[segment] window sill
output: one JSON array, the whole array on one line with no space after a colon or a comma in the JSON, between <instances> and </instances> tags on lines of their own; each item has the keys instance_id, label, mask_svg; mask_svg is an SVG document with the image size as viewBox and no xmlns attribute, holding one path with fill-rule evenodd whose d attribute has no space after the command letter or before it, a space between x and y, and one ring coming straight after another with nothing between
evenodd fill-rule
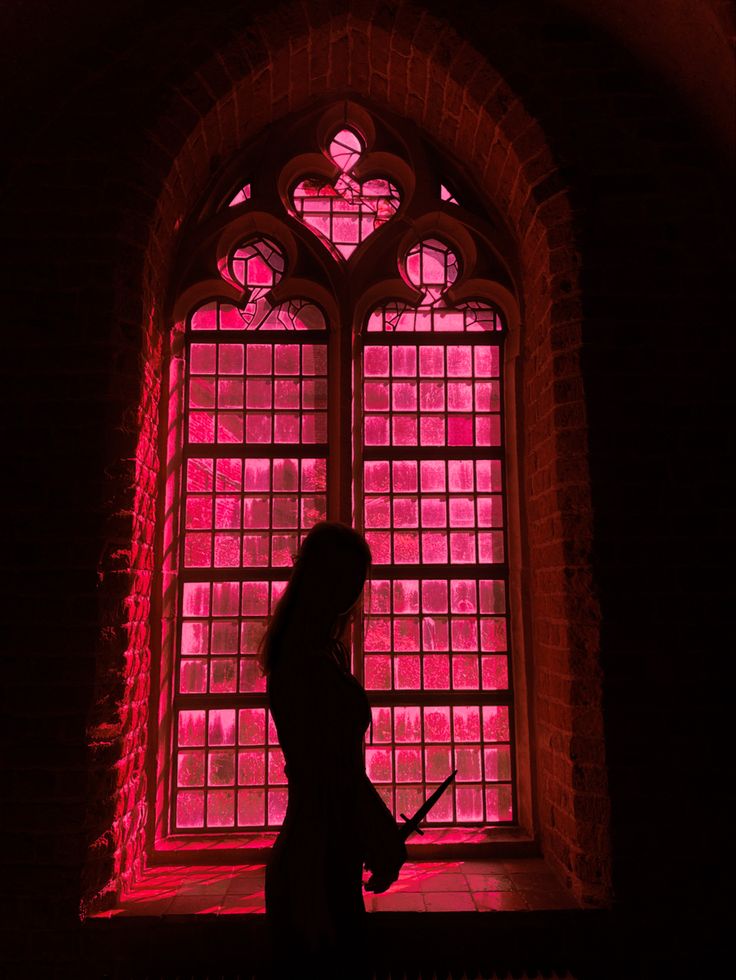
<instances>
[{"instance_id":1,"label":"window sill","mask_svg":"<svg viewBox=\"0 0 736 980\"><path fill-rule=\"evenodd\" d=\"M517 912L580 908L574 898L558 883L541 858L513 858L492 860L409 861L403 868L400 878L387 893L379 895L364 894L367 911L374 913L396 913L447 912L460 913ZM260 915L265 913L263 863L235 865L162 865L149 868L135 887L115 908L92 915L93 919L125 917Z\"/></svg>"},{"instance_id":2,"label":"window sill","mask_svg":"<svg viewBox=\"0 0 736 980\"><path fill-rule=\"evenodd\" d=\"M413 834L408 847L409 857L418 860L496 860L519 858L530 858L538 856L538 847L534 838L521 828L510 826L458 828L428 827L421 835ZM214 858L219 863L230 863L234 866L244 864L244 851L250 864L264 863L277 835L272 832L231 835L174 835L157 841L149 863L159 865L192 865L211 864Z\"/></svg>"}]
</instances>

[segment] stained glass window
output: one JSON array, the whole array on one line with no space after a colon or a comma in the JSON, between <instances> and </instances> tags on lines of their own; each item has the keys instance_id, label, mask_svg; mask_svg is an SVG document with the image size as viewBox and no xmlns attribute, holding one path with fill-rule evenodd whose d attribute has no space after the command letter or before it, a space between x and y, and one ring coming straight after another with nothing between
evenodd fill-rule
<instances>
[{"instance_id":1,"label":"stained glass window","mask_svg":"<svg viewBox=\"0 0 736 980\"><path fill-rule=\"evenodd\" d=\"M389 154L373 156L372 137L345 124L333 127L318 175L307 166L293 179L268 230L242 235L216 263L225 284L200 288L183 321L181 360L181 440L174 465L177 555L170 831L191 836L278 829L288 798L284 764L257 660L258 645L304 535L319 519L342 519L364 531L375 559L361 618L354 629L353 664L371 699L373 721L366 740L366 771L395 815L412 812L454 768L458 778L428 819L437 828L511 823L515 819L512 676L509 646L502 367L505 323L497 308L480 293L455 303L451 287L467 277L460 249L446 241L440 230L386 248L391 261L374 281L406 282L403 290L361 307L352 282L373 282L361 267L367 238L383 234L408 206L409 190L386 164ZM259 220L251 190L262 191L267 179L252 166L253 184L242 181L218 193L219 221ZM435 183L436 208L459 203L445 185ZM313 297L335 295L334 307Z\"/></svg>"}]
</instances>

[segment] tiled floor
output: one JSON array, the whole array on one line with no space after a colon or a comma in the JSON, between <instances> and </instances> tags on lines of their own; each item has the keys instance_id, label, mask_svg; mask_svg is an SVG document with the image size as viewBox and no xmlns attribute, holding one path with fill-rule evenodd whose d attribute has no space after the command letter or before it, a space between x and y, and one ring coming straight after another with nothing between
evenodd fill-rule
<instances>
[{"instance_id":1,"label":"tiled floor","mask_svg":"<svg viewBox=\"0 0 736 980\"><path fill-rule=\"evenodd\" d=\"M512 859L514 860L421 862L407 863L403 868L399 879L388 892L378 895L364 893L366 907L369 912L476 912L577 908L576 901L557 882L541 859ZM114 910L101 913L99 917L126 916L154 916L177 914L239 914L264 912L264 865L194 866L159 866L149 869L133 891Z\"/></svg>"}]
</instances>

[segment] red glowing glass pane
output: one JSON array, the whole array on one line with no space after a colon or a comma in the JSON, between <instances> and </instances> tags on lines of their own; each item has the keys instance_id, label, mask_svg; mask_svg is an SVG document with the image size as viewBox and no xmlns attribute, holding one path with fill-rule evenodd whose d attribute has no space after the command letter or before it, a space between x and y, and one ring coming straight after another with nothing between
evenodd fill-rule
<instances>
[{"instance_id":1,"label":"red glowing glass pane","mask_svg":"<svg viewBox=\"0 0 736 980\"><path fill-rule=\"evenodd\" d=\"M231 529L240 527L241 523L241 500L237 497L227 497L219 496L215 502L215 526L219 529ZM246 517L243 514L243 523Z\"/></svg>"},{"instance_id":2,"label":"red glowing glass pane","mask_svg":"<svg viewBox=\"0 0 736 980\"><path fill-rule=\"evenodd\" d=\"M416 811L423 804L425 795L421 786L407 786L403 785L396 788L396 797L395 812L408 814Z\"/></svg>"},{"instance_id":3,"label":"red glowing glass pane","mask_svg":"<svg viewBox=\"0 0 736 980\"><path fill-rule=\"evenodd\" d=\"M229 202L228 206L232 207L245 202L251 198L251 183L246 183L243 187L238 190Z\"/></svg>"},{"instance_id":4,"label":"red glowing glass pane","mask_svg":"<svg viewBox=\"0 0 736 980\"><path fill-rule=\"evenodd\" d=\"M425 749L425 757L426 779L429 781L435 781L439 782L445 779L448 774L452 771L452 754L449 746L433 746L430 748Z\"/></svg>"},{"instance_id":5,"label":"red glowing glass pane","mask_svg":"<svg viewBox=\"0 0 736 980\"><path fill-rule=\"evenodd\" d=\"M487 786L485 790L486 808L486 819L493 822L508 822L513 819L512 798L511 786L507 784L503 784L496 786Z\"/></svg>"},{"instance_id":6,"label":"red glowing glass pane","mask_svg":"<svg viewBox=\"0 0 736 980\"><path fill-rule=\"evenodd\" d=\"M397 782L415 782L422 779L422 765L421 750L417 748L400 748L395 751L395 769Z\"/></svg>"},{"instance_id":7,"label":"red glowing glass pane","mask_svg":"<svg viewBox=\"0 0 736 980\"><path fill-rule=\"evenodd\" d=\"M400 496L393 499L393 527L398 528L416 528L419 524L419 518L418 501L416 497L410 496Z\"/></svg>"},{"instance_id":8,"label":"red glowing glass pane","mask_svg":"<svg viewBox=\"0 0 736 980\"><path fill-rule=\"evenodd\" d=\"M421 686L420 656L407 656L400 654L396 654L393 659L394 671L394 685L397 690L419 690Z\"/></svg>"},{"instance_id":9,"label":"red glowing glass pane","mask_svg":"<svg viewBox=\"0 0 736 980\"><path fill-rule=\"evenodd\" d=\"M208 745L235 745L235 717L236 713L234 709L215 709L208 712Z\"/></svg>"},{"instance_id":10,"label":"red glowing glass pane","mask_svg":"<svg viewBox=\"0 0 736 980\"><path fill-rule=\"evenodd\" d=\"M499 742L508 741L509 737L509 712L508 707L504 706L491 705L483 707L483 736L485 741L490 742Z\"/></svg>"},{"instance_id":11,"label":"red glowing glass pane","mask_svg":"<svg viewBox=\"0 0 736 980\"><path fill-rule=\"evenodd\" d=\"M371 690L388 690L392 688L391 677L391 658L387 655L378 656L366 654L364 658L364 681L366 689Z\"/></svg>"},{"instance_id":12,"label":"red glowing glass pane","mask_svg":"<svg viewBox=\"0 0 736 980\"><path fill-rule=\"evenodd\" d=\"M288 799L288 795L286 790L279 790L271 789L268 794L268 821L272 826L277 827L283 823L286 811Z\"/></svg>"},{"instance_id":13,"label":"red glowing glass pane","mask_svg":"<svg viewBox=\"0 0 736 980\"><path fill-rule=\"evenodd\" d=\"M390 527L390 498L386 496L377 496L366 499L364 520L366 528L383 527Z\"/></svg>"},{"instance_id":14,"label":"red glowing glass pane","mask_svg":"<svg viewBox=\"0 0 736 980\"><path fill-rule=\"evenodd\" d=\"M455 750L455 767L457 770L457 774L456 778L458 782L471 782L480 781L482 777L481 754L481 748L479 744L474 746L458 746Z\"/></svg>"},{"instance_id":15,"label":"red glowing glass pane","mask_svg":"<svg viewBox=\"0 0 736 980\"><path fill-rule=\"evenodd\" d=\"M189 350L189 364L191 375L202 374L212 375L216 373L217 351L217 346L213 344L191 343Z\"/></svg>"},{"instance_id":16,"label":"red glowing glass pane","mask_svg":"<svg viewBox=\"0 0 736 980\"><path fill-rule=\"evenodd\" d=\"M237 660L233 658L227 658L213 662L210 666L210 691L213 693L235 693L237 690Z\"/></svg>"},{"instance_id":17,"label":"red glowing glass pane","mask_svg":"<svg viewBox=\"0 0 736 980\"><path fill-rule=\"evenodd\" d=\"M366 377L387 377L389 374L389 348L385 346L367 346L364 351L364 373Z\"/></svg>"},{"instance_id":18,"label":"red glowing glass pane","mask_svg":"<svg viewBox=\"0 0 736 980\"><path fill-rule=\"evenodd\" d=\"M511 779L511 757L510 746L506 745L501 745L484 748L484 763L485 779L492 782L501 781L507 781Z\"/></svg>"},{"instance_id":19,"label":"red glowing glass pane","mask_svg":"<svg viewBox=\"0 0 736 980\"><path fill-rule=\"evenodd\" d=\"M265 791L261 789L246 789L237 791L237 817L239 826L262 826L265 821Z\"/></svg>"},{"instance_id":20,"label":"red glowing glass pane","mask_svg":"<svg viewBox=\"0 0 736 980\"><path fill-rule=\"evenodd\" d=\"M235 779L235 752L226 750L210 751L208 757L207 782L209 786L229 786L234 785Z\"/></svg>"},{"instance_id":21,"label":"red glowing glass pane","mask_svg":"<svg viewBox=\"0 0 736 980\"><path fill-rule=\"evenodd\" d=\"M502 690L507 689L509 685L508 666L508 661L506 656L490 656L481 658L482 680L482 686L484 690Z\"/></svg>"},{"instance_id":22,"label":"red glowing glass pane","mask_svg":"<svg viewBox=\"0 0 736 980\"><path fill-rule=\"evenodd\" d=\"M478 658L475 656L452 656L452 682L454 690L477 690L479 686L479 677Z\"/></svg>"},{"instance_id":23,"label":"red glowing glass pane","mask_svg":"<svg viewBox=\"0 0 736 980\"><path fill-rule=\"evenodd\" d=\"M216 330L218 326L218 304L215 302L211 302L202 305L191 313L189 324L191 330Z\"/></svg>"},{"instance_id":24,"label":"red glowing glass pane","mask_svg":"<svg viewBox=\"0 0 736 980\"><path fill-rule=\"evenodd\" d=\"M432 239L427 239L414 246L408 253L406 259L406 271L409 281L419 289L427 290L433 287L446 288L454 282L458 274L457 258L453 252L442 242Z\"/></svg>"},{"instance_id":25,"label":"red glowing glass pane","mask_svg":"<svg viewBox=\"0 0 736 980\"><path fill-rule=\"evenodd\" d=\"M241 693L261 693L266 691L266 678L261 674L260 665L256 657L244 657L240 659L239 672L239 683L238 688Z\"/></svg>"},{"instance_id":26,"label":"red glowing glass pane","mask_svg":"<svg viewBox=\"0 0 736 980\"><path fill-rule=\"evenodd\" d=\"M207 663L203 660L190 660L182 659L180 663L179 688L182 693L190 693L195 694L206 693L207 689Z\"/></svg>"},{"instance_id":27,"label":"red glowing glass pane","mask_svg":"<svg viewBox=\"0 0 736 980\"><path fill-rule=\"evenodd\" d=\"M212 623L211 630L211 652L214 654L231 654L237 652L238 646L238 625L236 621L221 621Z\"/></svg>"},{"instance_id":28,"label":"red glowing glass pane","mask_svg":"<svg viewBox=\"0 0 736 980\"><path fill-rule=\"evenodd\" d=\"M450 670L449 657L436 655L428 655L423 658L424 680L424 685L427 690L447 690L450 686Z\"/></svg>"},{"instance_id":29,"label":"red glowing glass pane","mask_svg":"<svg viewBox=\"0 0 736 980\"><path fill-rule=\"evenodd\" d=\"M204 792L188 790L178 792L176 802L176 826L183 829L192 828L200 828L204 826Z\"/></svg>"},{"instance_id":30,"label":"red glowing glass pane","mask_svg":"<svg viewBox=\"0 0 736 980\"><path fill-rule=\"evenodd\" d=\"M391 582L383 580L373 580L368 583L368 597L367 608L370 613L374 614L391 613Z\"/></svg>"},{"instance_id":31,"label":"red glowing glass pane","mask_svg":"<svg viewBox=\"0 0 736 980\"><path fill-rule=\"evenodd\" d=\"M450 707L426 707L424 710L424 722L425 740L428 742L451 742L450 714Z\"/></svg>"},{"instance_id":32,"label":"red glowing glass pane","mask_svg":"<svg viewBox=\"0 0 736 980\"><path fill-rule=\"evenodd\" d=\"M231 790L212 790L207 793L207 827L227 827L234 826L234 813L235 793Z\"/></svg>"},{"instance_id":33,"label":"red glowing glass pane","mask_svg":"<svg viewBox=\"0 0 736 980\"><path fill-rule=\"evenodd\" d=\"M446 613L448 610L448 584L446 580L439 580L429 579L422 582L422 610L426 613Z\"/></svg>"},{"instance_id":34,"label":"red glowing glass pane","mask_svg":"<svg viewBox=\"0 0 736 980\"><path fill-rule=\"evenodd\" d=\"M364 441L367 446L380 446L389 445L390 441L388 419L378 416L371 416L367 415L365 418L365 426Z\"/></svg>"},{"instance_id":35,"label":"red glowing glass pane","mask_svg":"<svg viewBox=\"0 0 736 980\"><path fill-rule=\"evenodd\" d=\"M488 652L501 652L505 651L507 647L506 620L502 618L484 619L481 619L481 650Z\"/></svg>"},{"instance_id":36,"label":"red glowing glass pane","mask_svg":"<svg viewBox=\"0 0 736 980\"><path fill-rule=\"evenodd\" d=\"M387 707L377 707L375 706L371 708L372 713L371 734L370 739L373 744L390 742L392 739L392 718L391 709Z\"/></svg>"},{"instance_id":37,"label":"red glowing glass pane","mask_svg":"<svg viewBox=\"0 0 736 980\"><path fill-rule=\"evenodd\" d=\"M191 496L187 499L185 513L185 524L186 528L212 528L212 500L208 497Z\"/></svg>"},{"instance_id":38,"label":"red glowing glass pane","mask_svg":"<svg viewBox=\"0 0 736 980\"><path fill-rule=\"evenodd\" d=\"M216 621L211 624L211 644L210 651L214 654L229 654L236 653L238 648L238 625L237 621L227 620L229 621Z\"/></svg>"},{"instance_id":39,"label":"red glowing glass pane","mask_svg":"<svg viewBox=\"0 0 736 980\"><path fill-rule=\"evenodd\" d=\"M448 559L447 542L447 534L442 532L436 533L432 532L422 533L422 561L428 564L438 563L442 564L446 563Z\"/></svg>"},{"instance_id":40,"label":"red glowing glass pane","mask_svg":"<svg viewBox=\"0 0 736 980\"><path fill-rule=\"evenodd\" d=\"M205 712L201 710L184 710L179 712L178 727L178 745L183 746L203 746L205 743Z\"/></svg>"},{"instance_id":41,"label":"red glowing glass pane","mask_svg":"<svg viewBox=\"0 0 736 980\"><path fill-rule=\"evenodd\" d=\"M183 623L182 628L181 648L184 655L192 655L205 654L209 652L209 624L205 621L192 621Z\"/></svg>"},{"instance_id":42,"label":"red glowing glass pane","mask_svg":"<svg viewBox=\"0 0 736 980\"><path fill-rule=\"evenodd\" d=\"M271 749L268 754L268 775L269 783L273 785L286 784L287 780L285 772L285 762L283 752L279 749Z\"/></svg>"},{"instance_id":43,"label":"red glowing glass pane","mask_svg":"<svg viewBox=\"0 0 736 980\"><path fill-rule=\"evenodd\" d=\"M205 409L214 408L216 404L215 384L213 379L205 378L192 378L190 385L189 398L189 407L193 409Z\"/></svg>"},{"instance_id":44,"label":"red glowing glass pane","mask_svg":"<svg viewBox=\"0 0 736 980\"><path fill-rule=\"evenodd\" d=\"M371 781L377 783L384 783L391 782L393 777L392 753L390 749L378 748L366 748L366 770Z\"/></svg>"},{"instance_id":45,"label":"red glowing glass pane","mask_svg":"<svg viewBox=\"0 0 736 980\"><path fill-rule=\"evenodd\" d=\"M394 619L393 627L393 650L396 652L407 652L418 651L420 648L420 638L419 619L414 617L409 618L403 617Z\"/></svg>"},{"instance_id":46,"label":"red glowing glass pane","mask_svg":"<svg viewBox=\"0 0 736 980\"><path fill-rule=\"evenodd\" d=\"M432 823L451 822L453 818L453 809L454 789L452 793L446 793L439 799L437 804L430 812L427 816L427 822Z\"/></svg>"},{"instance_id":47,"label":"red glowing glass pane","mask_svg":"<svg viewBox=\"0 0 736 980\"><path fill-rule=\"evenodd\" d=\"M483 799L482 788L479 784L472 786L456 786L455 791L457 818L459 822L478 822L483 820Z\"/></svg>"},{"instance_id":48,"label":"red glowing glass pane","mask_svg":"<svg viewBox=\"0 0 736 980\"><path fill-rule=\"evenodd\" d=\"M423 650L429 652L441 652L449 650L449 620L445 617L424 617L422 621L422 636Z\"/></svg>"},{"instance_id":49,"label":"red glowing glass pane","mask_svg":"<svg viewBox=\"0 0 736 980\"><path fill-rule=\"evenodd\" d=\"M391 648L391 620L387 618L373 616L366 619L366 623L364 641L364 649L367 651L389 651Z\"/></svg>"},{"instance_id":50,"label":"red glowing glass pane","mask_svg":"<svg viewBox=\"0 0 736 980\"><path fill-rule=\"evenodd\" d=\"M192 412L189 417L189 441L193 443L207 444L215 442L215 418L213 413L209 412Z\"/></svg>"},{"instance_id":51,"label":"red glowing glass pane","mask_svg":"<svg viewBox=\"0 0 736 980\"><path fill-rule=\"evenodd\" d=\"M476 706L455 706L453 709L453 716L454 738L455 742L480 742L480 709ZM486 708L484 708L484 719L485 715Z\"/></svg>"},{"instance_id":52,"label":"red glowing glass pane","mask_svg":"<svg viewBox=\"0 0 736 980\"><path fill-rule=\"evenodd\" d=\"M415 532L402 532L398 531L393 534L394 561L398 564L415 564L419 562L419 535Z\"/></svg>"},{"instance_id":53,"label":"red glowing glass pane","mask_svg":"<svg viewBox=\"0 0 736 980\"><path fill-rule=\"evenodd\" d=\"M177 785L181 787L193 787L204 786L205 780L205 753L201 751L185 751L178 753L177 766Z\"/></svg>"},{"instance_id":54,"label":"red glowing glass pane","mask_svg":"<svg viewBox=\"0 0 736 980\"><path fill-rule=\"evenodd\" d=\"M266 728L266 713L264 708L247 708L239 710L238 723L238 744L243 745L252 745L265 744Z\"/></svg>"},{"instance_id":55,"label":"red glowing glass pane","mask_svg":"<svg viewBox=\"0 0 736 980\"><path fill-rule=\"evenodd\" d=\"M454 652L463 651L472 651L478 649L478 635L477 620L474 618L457 618L453 617L451 624L451 647Z\"/></svg>"},{"instance_id":56,"label":"red glowing glass pane","mask_svg":"<svg viewBox=\"0 0 736 980\"><path fill-rule=\"evenodd\" d=\"M249 786L262 786L265 782L265 755L264 750L246 750L238 753L238 784Z\"/></svg>"},{"instance_id":57,"label":"red glowing glass pane","mask_svg":"<svg viewBox=\"0 0 736 980\"><path fill-rule=\"evenodd\" d=\"M242 245L235 250L230 261L231 272L236 281L242 285L250 288L251 294L249 298L253 301L258 299L283 278L285 265L284 257L279 247L267 239L258 239Z\"/></svg>"}]
</instances>

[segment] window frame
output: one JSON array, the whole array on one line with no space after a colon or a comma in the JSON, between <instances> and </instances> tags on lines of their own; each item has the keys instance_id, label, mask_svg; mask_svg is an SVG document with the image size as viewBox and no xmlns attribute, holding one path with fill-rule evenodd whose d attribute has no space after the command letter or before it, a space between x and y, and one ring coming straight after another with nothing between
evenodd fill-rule
<instances>
[{"instance_id":1,"label":"window frame","mask_svg":"<svg viewBox=\"0 0 736 980\"><path fill-rule=\"evenodd\" d=\"M169 830L165 770L173 770L173 724L167 725L165 705L173 679L172 623L181 617L167 609L165 598L174 586L178 572L169 550L172 541L180 539L176 501L181 499L176 460L182 437L183 413L176 411L176 392L181 392L184 332L180 327L195 304L213 296L236 299L239 291L222 278L203 278L185 254L201 252L217 236L215 248L217 268L225 269L232 246L254 232L273 239L283 246L288 268L309 244L289 223L267 213L241 214L253 204L246 200L230 214L223 201L240 180L252 178L248 163L260 152L258 146L231 163L182 233L189 243L172 289L169 368L163 393L162 459L163 511L159 523L160 587L158 591L161 631L159 683L151 695L158 719L151 813L153 851L161 851L176 833ZM476 266L478 240L488 249L485 276L469 279L450 292L459 303L465 297L482 298L498 307L506 325L502 371L505 466L504 496L507 519L508 619L512 655L509 662L510 688L516 696L515 745L512 762L517 829L532 837L535 825L531 779L529 720L524 655L527 618L522 600L524 593L523 503L518 492L519 482L515 386L519 353L520 318L514 283L515 258L509 249L509 239L497 214L486 220L450 201L442 200L439 207L421 216L412 231L397 235L397 228L387 228L384 236L399 255L406 254L410 242L429 235L441 219L443 236L458 251L467 269ZM328 442L333 474L328 479L328 516L355 524L352 461L352 388L366 317L378 297L410 299L413 291L395 275L371 283L351 282L331 300L327 280L309 282L294 273L292 287L304 289L324 308L327 327L329 407ZM376 127L395 138L395 126L355 103L318 109L307 118L323 148L338 115L374 140ZM427 166L427 148L417 133L407 142L420 162L412 168L393 154L382 153L382 161L404 193L413 193L413 172L440 169ZM301 154L280 167L278 186L282 202L300 169L322 166L323 176L330 176L329 161L316 159L314 154ZM243 842L257 852L276 831L228 831L236 848ZM461 179L451 184L459 200L464 201ZM201 848L208 847L207 832L200 834ZM457 217L448 212L451 207L463 213ZM294 127L296 132L306 130L303 123Z\"/></svg>"}]
</instances>

